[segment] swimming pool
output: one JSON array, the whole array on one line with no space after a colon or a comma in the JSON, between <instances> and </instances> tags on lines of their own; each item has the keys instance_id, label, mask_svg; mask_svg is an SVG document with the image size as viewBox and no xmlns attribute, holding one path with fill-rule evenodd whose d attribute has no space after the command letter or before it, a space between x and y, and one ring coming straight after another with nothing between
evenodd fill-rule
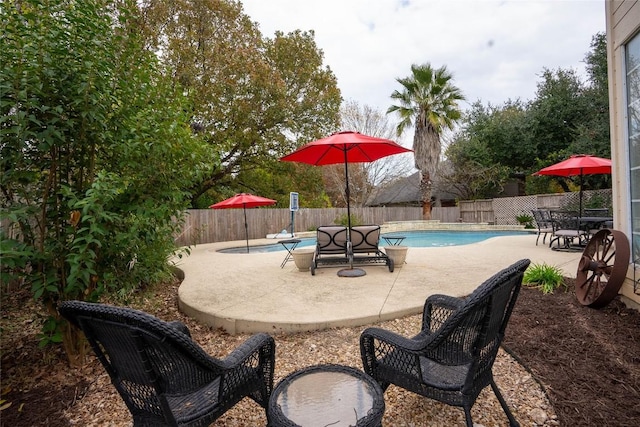
<instances>
[{"instance_id":1,"label":"swimming pool","mask_svg":"<svg viewBox=\"0 0 640 427\"><path fill-rule=\"evenodd\" d=\"M382 233L382 237L404 236L405 238L401 244L410 247L440 247L464 245L475 243L494 237L505 236L525 235L525 232L519 231L405 231L399 232ZM250 247L250 253L258 253L284 251L284 247L279 242L267 245L253 246ZM316 238L302 238L297 248L315 246ZM217 252L230 253L246 253L246 247L231 248L221 249ZM381 238L380 247L388 246L383 238Z\"/></svg>"}]
</instances>

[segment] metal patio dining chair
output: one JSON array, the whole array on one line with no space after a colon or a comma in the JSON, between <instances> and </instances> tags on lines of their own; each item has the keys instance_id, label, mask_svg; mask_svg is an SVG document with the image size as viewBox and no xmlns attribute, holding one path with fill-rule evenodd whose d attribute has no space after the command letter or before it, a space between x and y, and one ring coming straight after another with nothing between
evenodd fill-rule
<instances>
[{"instance_id":1,"label":"metal patio dining chair","mask_svg":"<svg viewBox=\"0 0 640 427\"><path fill-rule=\"evenodd\" d=\"M550 212L553 226L553 233L549 243L549 247L555 250L562 251L581 251L580 245L584 244L588 239L588 233L581 228L580 219L578 212L561 210L554 210ZM556 246L552 247L554 242L556 242Z\"/></svg>"},{"instance_id":2,"label":"metal patio dining chair","mask_svg":"<svg viewBox=\"0 0 640 427\"><path fill-rule=\"evenodd\" d=\"M543 235L543 243L544 245L546 240L547 234L553 233L553 228L551 216L549 209L533 209L532 212L538 231L536 241L536 247L538 244L539 236Z\"/></svg>"},{"instance_id":3,"label":"metal patio dining chair","mask_svg":"<svg viewBox=\"0 0 640 427\"><path fill-rule=\"evenodd\" d=\"M524 273L531 261L524 258L496 274L487 280L465 299L442 295L432 295L425 301L421 331L411 339L381 328L367 328L361 335L360 341L361 355L365 372L372 376L385 390L392 384L426 397L454 406L463 407L467 426L472 427L471 409L481 391L490 385L509 420L511 426L519 426L493 379L492 368L520 289Z\"/></svg>"},{"instance_id":4,"label":"metal patio dining chair","mask_svg":"<svg viewBox=\"0 0 640 427\"><path fill-rule=\"evenodd\" d=\"M58 307L60 314L82 330L98 358L108 373L112 382L132 414L134 426L207 426L245 397L249 397L266 410L273 387L273 377L275 361L275 343L272 337L263 333L253 335L238 347L224 359L213 358L192 340L186 326L180 322L166 322L148 314L134 309L77 301L62 302Z\"/></svg>"}]
</instances>

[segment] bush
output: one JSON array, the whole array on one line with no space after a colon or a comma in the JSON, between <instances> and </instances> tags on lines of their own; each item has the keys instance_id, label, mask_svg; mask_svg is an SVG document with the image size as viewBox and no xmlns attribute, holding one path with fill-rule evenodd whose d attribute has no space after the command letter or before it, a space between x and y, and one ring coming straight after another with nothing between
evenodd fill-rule
<instances>
[{"instance_id":1,"label":"bush","mask_svg":"<svg viewBox=\"0 0 640 427\"><path fill-rule=\"evenodd\" d=\"M344 214L335 219L335 222L337 225L348 226L348 214ZM352 227L362 225L362 220L358 217L352 214L351 217L351 225Z\"/></svg>"},{"instance_id":2,"label":"bush","mask_svg":"<svg viewBox=\"0 0 640 427\"><path fill-rule=\"evenodd\" d=\"M557 288L564 287L566 292L566 286L562 272L558 267L548 265L544 263L542 264L532 264L525 272L523 282L524 286L537 287L545 294L553 293Z\"/></svg>"},{"instance_id":3,"label":"bush","mask_svg":"<svg viewBox=\"0 0 640 427\"><path fill-rule=\"evenodd\" d=\"M533 223L534 219L531 215L525 214L521 214L516 216L516 219L520 225L524 225L526 229L530 229L534 228Z\"/></svg>"},{"instance_id":4,"label":"bush","mask_svg":"<svg viewBox=\"0 0 640 427\"><path fill-rule=\"evenodd\" d=\"M132 30L138 12L134 2L124 2L117 12L106 5L117 6L119 2L50 0L46 2L30 1L4 2L2 7L3 31L0 53L0 81L2 85L0 100L0 165L2 186L0 220L12 234L0 233L1 257L0 286L27 286L51 316L43 324L42 344L63 342L71 363L78 362L76 354L85 341L57 313L56 306L59 301L75 299L98 301L104 297L126 297L145 285L162 281L171 276L167 260L177 249L172 238L181 227L182 215L189 204L189 189L200 180L199 173L210 167L206 147L190 132L188 102L161 69L156 55L144 49L139 33Z\"/></svg>"}]
</instances>

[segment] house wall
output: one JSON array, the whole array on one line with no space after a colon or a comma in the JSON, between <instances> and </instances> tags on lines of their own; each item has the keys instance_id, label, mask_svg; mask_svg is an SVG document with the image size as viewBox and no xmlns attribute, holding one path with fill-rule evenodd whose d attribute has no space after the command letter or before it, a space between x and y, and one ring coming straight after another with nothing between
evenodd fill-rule
<instances>
[{"instance_id":1,"label":"house wall","mask_svg":"<svg viewBox=\"0 0 640 427\"><path fill-rule=\"evenodd\" d=\"M624 80L624 52L622 48L626 42L640 30L640 3L636 0L626 0L622 1L605 1L605 5L608 58L609 90L612 167L613 182L612 186L614 214L614 228L622 231L629 236L631 235L630 189L630 177L627 138L627 119L625 115L625 104L626 98ZM627 274L627 278L620 292L625 297L629 299L628 303L640 308L640 289L637 281L640 275L639 267L630 262Z\"/></svg>"}]
</instances>

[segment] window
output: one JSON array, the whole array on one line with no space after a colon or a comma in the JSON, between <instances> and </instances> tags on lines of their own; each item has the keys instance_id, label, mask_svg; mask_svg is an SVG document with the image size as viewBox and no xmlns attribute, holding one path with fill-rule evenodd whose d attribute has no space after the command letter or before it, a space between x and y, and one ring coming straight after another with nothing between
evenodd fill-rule
<instances>
[{"instance_id":1,"label":"window","mask_svg":"<svg viewBox=\"0 0 640 427\"><path fill-rule=\"evenodd\" d=\"M632 256L635 264L640 264L640 34L636 34L626 45L625 54L625 66L627 97L628 139L630 182L631 220L632 242Z\"/></svg>"}]
</instances>

